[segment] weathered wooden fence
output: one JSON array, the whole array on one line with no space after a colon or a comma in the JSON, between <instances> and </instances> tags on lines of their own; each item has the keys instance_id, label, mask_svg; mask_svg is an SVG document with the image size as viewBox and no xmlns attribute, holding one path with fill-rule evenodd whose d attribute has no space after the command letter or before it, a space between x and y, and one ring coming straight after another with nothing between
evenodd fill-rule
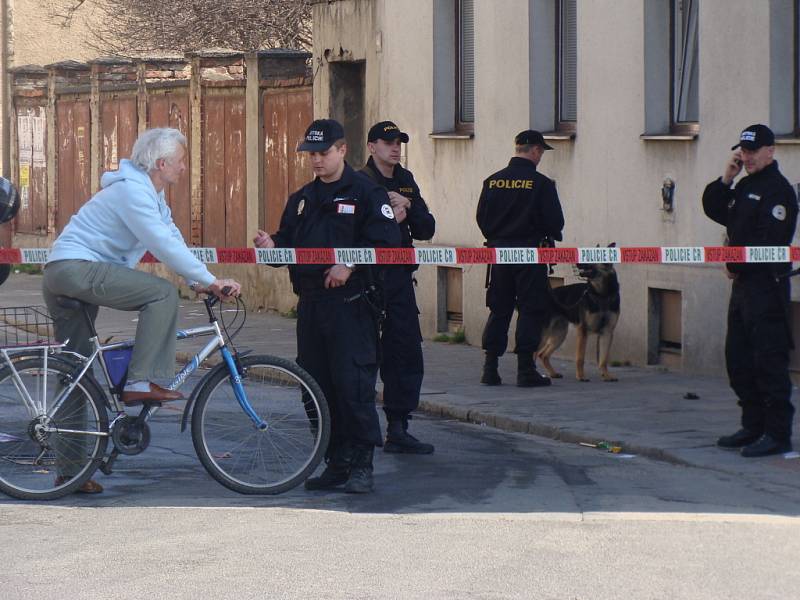
<instances>
[{"instance_id":1,"label":"weathered wooden fence","mask_svg":"<svg viewBox=\"0 0 800 600\"><path fill-rule=\"evenodd\" d=\"M99 188L101 173L118 168L120 159L129 157L135 138L146 128L164 126L179 128L188 138L189 176L168 190L167 197L176 223L190 245L225 247L247 246L256 227L275 229L288 194L312 175L305 157L294 150L312 116L311 78L307 65L309 54L294 51L272 50L250 54L221 52L201 52L178 58L130 60L104 58L86 63L64 62L48 65L19 67L12 70L12 176L21 191L22 205L15 226L15 245L48 245L73 215Z\"/></svg>"}]
</instances>

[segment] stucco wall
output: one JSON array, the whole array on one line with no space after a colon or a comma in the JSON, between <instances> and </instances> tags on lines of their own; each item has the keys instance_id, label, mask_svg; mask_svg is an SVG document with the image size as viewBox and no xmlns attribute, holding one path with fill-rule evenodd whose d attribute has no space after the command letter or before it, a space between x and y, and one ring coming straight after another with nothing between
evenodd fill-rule
<instances>
[{"instance_id":1,"label":"stucco wall","mask_svg":"<svg viewBox=\"0 0 800 600\"><path fill-rule=\"evenodd\" d=\"M48 18L50 6L54 3L46 0L9 0L12 14L13 40L14 53L12 66L31 64L43 65L68 59L82 61L97 57L96 52L89 47L87 43L89 37L92 18L97 18L91 2L87 2L83 8L78 12L67 29L62 28Z\"/></svg>"},{"instance_id":2,"label":"stucco wall","mask_svg":"<svg viewBox=\"0 0 800 600\"><path fill-rule=\"evenodd\" d=\"M645 130L644 2L640 0L594 0L578 4L578 125L575 140L552 142L556 149L546 154L539 169L556 180L566 219L564 246L588 246L616 241L618 245L719 245L723 230L704 216L699 202L704 186L719 175L740 130L748 124L770 120L770 3L745 0L705 0L699 3L700 134L695 141L645 141L639 138ZM315 5L315 112L323 117L327 110L326 49L367 60L366 94L370 120L392 118L411 136L406 159L438 221L435 245L479 246L483 241L473 219L482 179L505 165L513 150L513 135L529 126L528 0L475 0L476 112L474 140L431 139L433 114L432 21L435 0L346 0ZM682 291L683 337L683 366L687 371L720 372L729 283L719 266L621 265L618 270L623 288L623 311L612 357L645 365L647 354L648 287ZM487 313L483 303L484 266L464 267L464 320L468 342L478 344ZM425 334L431 336L436 329L436 280L434 267L420 268L418 294ZM800 181L800 146L779 145L775 154L790 181ZM676 181L674 213L661 211L660 189L665 176ZM572 276L568 266L556 274Z\"/></svg>"},{"instance_id":3,"label":"stucco wall","mask_svg":"<svg viewBox=\"0 0 800 600\"><path fill-rule=\"evenodd\" d=\"M8 26L10 51L8 67L28 65L43 65L66 60L85 61L98 56L87 44L90 34L92 20L98 17L90 2L77 12L69 27L63 29L49 16L52 2L47 0L8 0L8 13L2 20L3 25ZM0 153L2 153L4 138L2 131L3 123L0 121ZM6 89L8 85L3 72L2 89ZM0 102L6 102L6 95L0 95ZM4 52L5 48L0 48L0 53Z\"/></svg>"}]
</instances>

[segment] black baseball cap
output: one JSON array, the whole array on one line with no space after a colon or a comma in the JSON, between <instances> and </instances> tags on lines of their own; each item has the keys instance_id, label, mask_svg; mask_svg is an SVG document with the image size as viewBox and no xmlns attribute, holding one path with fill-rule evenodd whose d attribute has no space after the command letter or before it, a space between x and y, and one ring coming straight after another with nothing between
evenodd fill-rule
<instances>
[{"instance_id":1,"label":"black baseball cap","mask_svg":"<svg viewBox=\"0 0 800 600\"><path fill-rule=\"evenodd\" d=\"M739 142L730 149L734 150L740 147L749 150L757 150L762 147L767 146L773 146L775 142L774 134L770 128L762 124L755 124L748 127L741 132Z\"/></svg>"},{"instance_id":2,"label":"black baseball cap","mask_svg":"<svg viewBox=\"0 0 800 600\"><path fill-rule=\"evenodd\" d=\"M545 142L543 135L539 131L533 130L526 130L519 133L515 138L515 145L519 146L530 145L541 145L546 150L552 150L553 148Z\"/></svg>"},{"instance_id":3,"label":"black baseball cap","mask_svg":"<svg viewBox=\"0 0 800 600\"><path fill-rule=\"evenodd\" d=\"M409 137L407 133L402 132L396 124L390 121L382 121L372 126L368 133L368 142L374 142L380 139L387 141L392 141L399 138L402 143L409 143Z\"/></svg>"},{"instance_id":4,"label":"black baseball cap","mask_svg":"<svg viewBox=\"0 0 800 600\"><path fill-rule=\"evenodd\" d=\"M319 152L323 152L329 149L336 141L345 137L344 128L338 121L331 119L320 119L312 122L306 131L304 140L298 147L298 151Z\"/></svg>"}]
</instances>

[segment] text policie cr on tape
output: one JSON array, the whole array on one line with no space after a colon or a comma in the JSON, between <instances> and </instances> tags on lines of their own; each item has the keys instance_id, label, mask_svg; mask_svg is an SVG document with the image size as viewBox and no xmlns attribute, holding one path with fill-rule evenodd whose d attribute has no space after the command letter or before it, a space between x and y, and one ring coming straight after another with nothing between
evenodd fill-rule
<instances>
[{"instance_id":1,"label":"text policie cr on tape","mask_svg":"<svg viewBox=\"0 0 800 600\"><path fill-rule=\"evenodd\" d=\"M199 261L209 264L268 264L272 265L353 263L362 264L472 265L477 264L545 264L622 263L672 264L727 263L779 263L800 262L800 246L757 246L743 247L721 246L623 247L558 247L554 248L516 247L492 247L472 248L438 247L423 245L415 248L235 248L190 247L190 251ZM0 264L45 264L49 257L49 248L0 248ZM150 253L146 253L140 262L147 263L159 262Z\"/></svg>"}]
</instances>

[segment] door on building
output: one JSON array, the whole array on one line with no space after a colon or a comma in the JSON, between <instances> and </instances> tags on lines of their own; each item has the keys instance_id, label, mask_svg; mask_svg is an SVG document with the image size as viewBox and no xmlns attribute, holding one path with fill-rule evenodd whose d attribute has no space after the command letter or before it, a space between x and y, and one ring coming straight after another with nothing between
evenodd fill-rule
<instances>
[{"instance_id":1,"label":"door on building","mask_svg":"<svg viewBox=\"0 0 800 600\"><path fill-rule=\"evenodd\" d=\"M365 61L342 61L330 63L330 104L329 111L330 117L339 121L344 126L348 148L347 162L356 170L360 169L366 161L365 89Z\"/></svg>"}]
</instances>

